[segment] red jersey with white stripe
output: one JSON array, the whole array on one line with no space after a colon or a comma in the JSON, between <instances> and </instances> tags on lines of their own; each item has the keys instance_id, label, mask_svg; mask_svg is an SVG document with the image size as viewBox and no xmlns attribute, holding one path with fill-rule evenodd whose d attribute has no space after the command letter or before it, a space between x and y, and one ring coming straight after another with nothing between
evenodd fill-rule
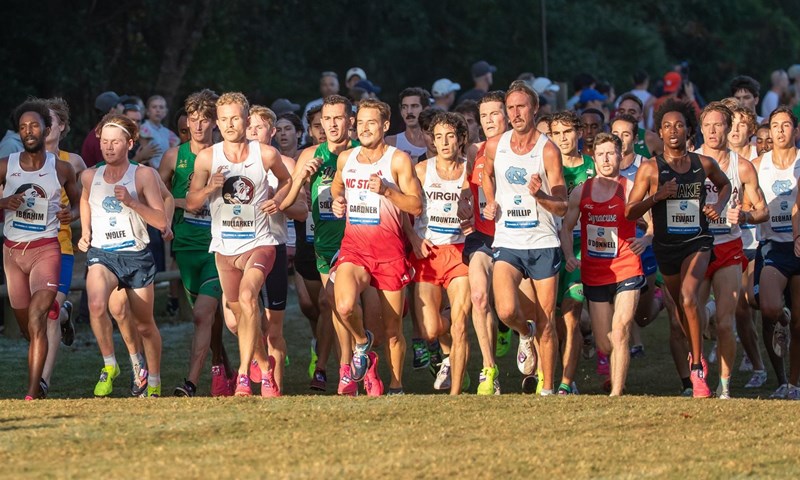
<instances>
[{"instance_id":1,"label":"red jersey with white stripe","mask_svg":"<svg viewBox=\"0 0 800 480\"><path fill-rule=\"evenodd\" d=\"M495 233L495 222L492 220L486 220L483 216L483 209L486 205L486 199L483 191L482 184L483 173L485 161L485 155L486 141L481 146L477 153L471 176L470 175L469 186L473 197L474 225L476 230L488 236L493 237Z\"/></svg>"}]
</instances>

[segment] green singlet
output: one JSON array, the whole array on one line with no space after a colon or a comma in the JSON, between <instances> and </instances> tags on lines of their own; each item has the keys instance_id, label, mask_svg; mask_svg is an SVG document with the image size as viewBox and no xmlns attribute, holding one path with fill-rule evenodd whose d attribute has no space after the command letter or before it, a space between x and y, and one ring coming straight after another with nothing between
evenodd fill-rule
<instances>
[{"instance_id":1,"label":"green singlet","mask_svg":"<svg viewBox=\"0 0 800 480\"><path fill-rule=\"evenodd\" d=\"M651 158L651 153L648 148L645 141L646 135L646 130L643 128L638 128L638 134L637 139L634 145L634 153L641 155L645 158Z\"/></svg>"},{"instance_id":2,"label":"green singlet","mask_svg":"<svg viewBox=\"0 0 800 480\"><path fill-rule=\"evenodd\" d=\"M184 209L176 207L173 219L173 227L174 238L172 242L172 250L177 251L202 251L207 252L211 241L211 221L210 212L207 205L196 214L186 213ZM190 142L186 142L180 146L177 155L175 169L172 179L171 192L175 199L185 199L194 170L194 165L196 154L192 153Z\"/></svg>"},{"instance_id":3,"label":"green singlet","mask_svg":"<svg viewBox=\"0 0 800 480\"><path fill-rule=\"evenodd\" d=\"M311 193L312 215L314 223L314 247L317 252L323 252L332 254L339 249L343 236L345 227L345 220L335 217L332 211L332 197L330 191L330 187L336 172L338 155L332 154L328 148L328 142L324 142L317 147L313 157L322 159L322 163L316 173L312 176L310 189ZM351 141L348 148L352 148L361 145L356 141Z\"/></svg>"},{"instance_id":4,"label":"green singlet","mask_svg":"<svg viewBox=\"0 0 800 480\"><path fill-rule=\"evenodd\" d=\"M557 304L560 305L563 299L567 297L571 298L578 302L584 301L583 290L579 269L569 272L566 271L566 264L562 262L562 266L559 278L559 286L557 298ZM583 163L574 167L563 166L563 172L568 198L574 188L581 185L590 178L596 175L595 168L595 164L591 156L586 155L582 155ZM580 236L580 222L573 231L573 238L577 240L573 243L573 253L577 259L581 259L581 243L578 239Z\"/></svg>"},{"instance_id":5,"label":"green singlet","mask_svg":"<svg viewBox=\"0 0 800 480\"><path fill-rule=\"evenodd\" d=\"M563 166L563 173L565 184L567 188L567 196L569 196L574 188L584 183L589 178L595 176L595 164L591 156L586 155L582 155L583 163L574 167Z\"/></svg>"}]
</instances>

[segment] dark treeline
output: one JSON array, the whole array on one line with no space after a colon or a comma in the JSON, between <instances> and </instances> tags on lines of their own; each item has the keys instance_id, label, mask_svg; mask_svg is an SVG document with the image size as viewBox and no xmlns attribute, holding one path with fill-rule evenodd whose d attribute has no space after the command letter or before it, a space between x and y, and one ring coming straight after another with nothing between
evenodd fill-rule
<instances>
[{"instance_id":1,"label":"dark treeline","mask_svg":"<svg viewBox=\"0 0 800 480\"><path fill-rule=\"evenodd\" d=\"M73 109L73 132L64 146L74 151L96 119L92 105L96 95L105 90L145 97L155 93L164 94L173 110L187 94L202 87L243 91L255 102L268 104L279 96L301 103L318 96L317 81L320 70L335 70L342 76L348 67L361 66L372 81L384 88L381 97L394 106L397 92L407 85L421 85L428 89L435 78L448 77L470 88L469 65L483 58L498 66L494 86L505 86L523 71L543 76L541 0L483 0L323 1L309 0L191 1L125 0L112 1L45 0L33 3L19 2L4 5L4 28L0 30L2 74L0 112L7 112L27 96L65 96ZM770 71L800 62L800 29L796 22L800 8L799 0L738 0L734 2L708 2L697 0L662 0L658 2L547 0L549 78L569 83L573 75L584 70L614 84L618 93L630 89L630 74L641 67L657 79L676 62L690 61L692 79L708 99L726 95L726 82L736 74L748 74L762 82L764 94L769 87Z\"/></svg>"}]
</instances>

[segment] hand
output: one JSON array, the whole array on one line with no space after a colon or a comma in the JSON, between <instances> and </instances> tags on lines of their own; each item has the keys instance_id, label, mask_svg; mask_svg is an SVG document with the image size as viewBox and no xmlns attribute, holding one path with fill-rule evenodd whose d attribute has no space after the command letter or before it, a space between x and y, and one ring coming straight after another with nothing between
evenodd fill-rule
<instances>
[{"instance_id":1,"label":"hand","mask_svg":"<svg viewBox=\"0 0 800 480\"><path fill-rule=\"evenodd\" d=\"M20 194L15 194L10 196L3 199L5 202L5 208L9 210L17 210L23 202L23 193L18 193Z\"/></svg>"},{"instance_id":2,"label":"hand","mask_svg":"<svg viewBox=\"0 0 800 480\"><path fill-rule=\"evenodd\" d=\"M170 226L168 225L163 229L161 231L163 240L166 241L170 241L174 239L174 234Z\"/></svg>"},{"instance_id":3,"label":"hand","mask_svg":"<svg viewBox=\"0 0 800 480\"><path fill-rule=\"evenodd\" d=\"M472 197L463 196L459 199L457 213L458 218L462 220L469 219L473 216L473 212Z\"/></svg>"},{"instance_id":4,"label":"hand","mask_svg":"<svg viewBox=\"0 0 800 480\"><path fill-rule=\"evenodd\" d=\"M207 189L210 189L208 193L212 193L217 190L222 188L225 182L225 176L221 173L224 167L220 166L217 171L210 177L207 185Z\"/></svg>"},{"instance_id":5,"label":"hand","mask_svg":"<svg viewBox=\"0 0 800 480\"><path fill-rule=\"evenodd\" d=\"M61 224L70 224L72 221L72 214L71 210L65 204L61 204L59 212L56 215L58 219Z\"/></svg>"},{"instance_id":6,"label":"hand","mask_svg":"<svg viewBox=\"0 0 800 480\"><path fill-rule=\"evenodd\" d=\"M572 272L575 270L580 268L581 264L580 260L578 260L574 255L566 259L566 263L565 265L566 269L568 272Z\"/></svg>"},{"instance_id":7,"label":"hand","mask_svg":"<svg viewBox=\"0 0 800 480\"><path fill-rule=\"evenodd\" d=\"M323 159L319 157L315 157L308 161L305 165L303 171L303 180L306 181L310 179L318 170L322 163Z\"/></svg>"},{"instance_id":8,"label":"hand","mask_svg":"<svg viewBox=\"0 0 800 480\"><path fill-rule=\"evenodd\" d=\"M634 237L627 239L629 243L631 251L638 256L641 256L650 242L645 237L639 238Z\"/></svg>"},{"instance_id":9,"label":"hand","mask_svg":"<svg viewBox=\"0 0 800 480\"><path fill-rule=\"evenodd\" d=\"M78 242L78 248L83 252L87 252L90 246L91 239L90 236L86 235L82 235Z\"/></svg>"},{"instance_id":10,"label":"hand","mask_svg":"<svg viewBox=\"0 0 800 480\"><path fill-rule=\"evenodd\" d=\"M496 202L488 202L488 200L483 212L483 217L487 220L495 220L495 218L498 206Z\"/></svg>"},{"instance_id":11,"label":"hand","mask_svg":"<svg viewBox=\"0 0 800 480\"><path fill-rule=\"evenodd\" d=\"M674 178L660 185L658 189L653 196L656 202L661 201L665 199L674 197L677 193L678 188L677 185L677 180Z\"/></svg>"},{"instance_id":12,"label":"hand","mask_svg":"<svg viewBox=\"0 0 800 480\"><path fill-rule=\"evenodd\" d=\"M412 240L412 248L416 257L419 259L425 259L430 255L433 244L429 240L425 239L420 239L418 236L416 241Z\"/></svg>"},{"instance_id":13,"label":"hand","mask_svg":"<svg viewBox=\"0 0 800 480\"><path fill-rule=\"evenodd\" d=\"M332 210L334 214L337 218L341 218L345 217L347 205L347 200L342 196L338 196L332 203Z\"/></svg>"},{"instance_id":14,"label":"hand","mask_svg":"<svg viewBox=\"0 0 800 480\"><path fill-rule=\"evenodd\" d=\"M151 141L145 145L140 147L135 156L139 159L140 163L146 162L148 161L161 152L158 145Z\"/></svg>"},{"instance_id":15,"label":"hand","mask_svg":"<svg viewBox=\"0 0 800 480\"><path fill-rule=\"evenodd\" d=\"M734 225L738 225L744 223L746 218L745 213L741 209L741 204L738 199L734 199L733 206L729 207L728 211L726 216L729 224Z\"/></svg>"},{"instance_id":16,"label":"hand","mask_svg":"<svg viewBox=\"0 0 800 480\"><path fill-rule=\"evenodd\" d=\"M279 204L272 198L260 204L260 210L265 213L269 215L273 215L279 212Z\"/></svg>"},{"instance_id":17,"label":"hand","mask_svg":"<svg viewBox=\"0 0 800 480\"><path fill-rule=\"evenodd\" d=\"M718 204L705 204L703 207L703 212L709 220L713 221L717 221L720 217L720 213L718 210Z\"/></svg>"},{"instance_id":18,"label":"hand","mask_svg":"<svg viewBox=\"0 0 800 480\"><path fill-rule=\"evenodd\" d=\"M542 184L542 180L539 174L532 174L529 182L528 187L530 194L535 197L541 189Z\"/></svg>"},{"instance_id":19,"label":"hand","mask_svg":"<svg viewBox=\"0 0 800 480\"><path fill-rule=\"evenodd\" d=\"M115 185L114 189L115 197L118 200L126 206L130 206L131 203L133 203L133 199L130 194L127 188L121 185Z\"/></svg>"},{"instance_id":20,"label":"hand","mask_svg":"<svg viewBox=\"0 0 800 480\"><path fill-rule=\"evenodd\" d=\"M684 93L686 96L687 100L692 101L696 100L695 99L695 95L693 82L687 81L683 84L684 86Z\"/></svg>"},{"instance_id":21,"label":"hand","mask_svg":"<svg viewBox=\"0 0 800 480\"><path fill-rule=\"evenodd\" d=\"M383 179L376 174L371 174L368 184L368 188L370 192L376 193L380 195L384 195L387 189Z\"/></svg>"}]
</instances>

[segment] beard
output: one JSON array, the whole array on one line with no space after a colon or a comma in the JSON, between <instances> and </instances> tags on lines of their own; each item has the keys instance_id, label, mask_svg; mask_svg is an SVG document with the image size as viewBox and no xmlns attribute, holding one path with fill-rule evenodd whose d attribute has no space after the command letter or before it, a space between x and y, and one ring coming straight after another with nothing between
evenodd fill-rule
<instances>
[{"instance_id":1,"label":"beard","mask_svg":"<svg viewBox=\"0 0 800 480\"><path fill-rule=\"evenodd\" d=\"M31 145L28 144L27 139L23 141L23 147L26 152L31 154L38 153L42 151L44 147L44 137L38 137L37 142Z\"/></svg>"}]
</instances>

